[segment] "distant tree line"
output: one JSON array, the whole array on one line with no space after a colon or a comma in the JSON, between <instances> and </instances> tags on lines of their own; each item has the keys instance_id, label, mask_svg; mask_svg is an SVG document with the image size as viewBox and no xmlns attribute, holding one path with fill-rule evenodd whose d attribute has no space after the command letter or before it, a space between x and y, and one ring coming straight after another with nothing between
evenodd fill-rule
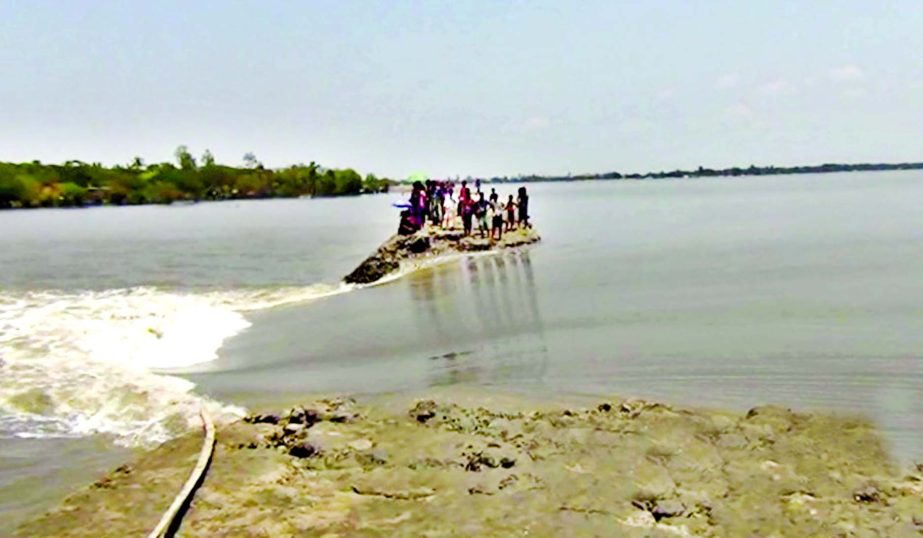
<instances>
[{"instance_id":1,"label":"distant tree line","mask_svg":"<svg viewBox=\"0 0 923 538\"><path fill-rule=\"evenodd\" d=\"M585 174L561 176L548 176L530 175L514 177L495 177L484 180L488 182L527 182L640 179L694 178L698 177L783 175L792 174L807 174L862 171L882 171L915 170L923 169L923 163L892 163L827 164L808 166L778 167L774 166L756 166L715 169L700 167L694 170L680 170L640 173L622 174L616 171L596 174Z\"/></svg>"},{"instance_id":2,"label":"distant tree line","mask_svg":"<svg viewBox=\"0 0 923 538\"><path fill-rule=\"evenodd\" d=\"M391 181L368 174L364 178L353 169L327 169L313 162L280 169L265 168L251 152L244 156L244 165L240 167L217 164L209 150L198 161L184 145L175 151L176 163L145 164L139 157L128 165L107 167L97 163L90 164L74 160L58 164L0 162L0 208L66 207L71 206L108 205L165 204L180 201L219 200L257 198L355 195L365 193L387 192Z\"/></svg>"}]
</instances>

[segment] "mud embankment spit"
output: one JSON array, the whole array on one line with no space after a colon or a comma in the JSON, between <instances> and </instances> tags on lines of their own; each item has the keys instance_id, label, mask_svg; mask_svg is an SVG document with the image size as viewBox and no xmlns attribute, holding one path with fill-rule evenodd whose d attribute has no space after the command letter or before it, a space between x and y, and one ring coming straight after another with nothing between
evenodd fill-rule
<instances>
[{"instance_id":1,"label":"mud embankment spit","mask_svg":"<svg viewBox=\"0 0 923 538\"><path fill-rule=\"evenodd\" d=\"M430 227L412 235L395 235L386 241L351 273L344 278L345 283L356 284L370 284L396 273L404 266L454 254L511 249L538 242L541 238L533 228L521 228L504 233L501 239L495 240L477 235L465 236L460 229L443 229Z\"/></svg>"}]
</instances>

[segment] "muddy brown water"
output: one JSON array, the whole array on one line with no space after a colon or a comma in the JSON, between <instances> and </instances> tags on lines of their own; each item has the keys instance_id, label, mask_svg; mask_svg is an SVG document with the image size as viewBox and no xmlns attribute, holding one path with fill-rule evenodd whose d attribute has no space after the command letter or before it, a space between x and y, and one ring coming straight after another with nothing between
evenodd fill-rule
<instances>
[{"instance_id":1,"label":"muddy brown water","mask_svg":"<svg viewBox=\"0 0 923 538\"><path fill-rule=\"evenodd\" d=\"M27 313L43 315L16 337L1 339L4 375L0 385L0 458L24 457L29 460L0 468L4 489L0 521L12 521L51 503L30 478L51 473L74 485L88 480L59 473L50 463L65 439L77 435L100 442L73 441L77 463L118 446L93 432L134 428L150 434L152 426L108 410L131 403L141 416L173 420L191 411L200 395L244 407L303 393L384 393L448 385L495 387L527 394L613 394L740 410L764 403L862 414L874 420L894 453L905 463L923 457L923 307L923 211L923 175L916 172L728 179L551 184L531 186L532 209L543 243L518 253L460 259L383 285L303 302L319 284L334 285L396 228L395 195L333 200L281 200L152 207L0 213L0 290L4 336ZM144 343L95 363L81 334L83 320L129 319L153 314L161 327L183 335L167 342L172 366L190 349L188 366L164 370L144 352ZM173 398L153 399L145 396L167 376L196 383L175 389L191 398L188 408L171 409ZM197 336L227 336L215 359L199 362ZM15 407L14 395L36 388L51 399L37 408ZM105 295L142 285L148 292L125 302ZM252 326L222 333L224 316L239 316ZM86 383L89 375L97 381L91 399L64 388ZM121 324L100 333L134 342ZM188 296L207 303L207 310L189 310ZM22 435L41 437L22 455ZM51 307L70 304L67 316Z\"/></svg>"}]
</instances>

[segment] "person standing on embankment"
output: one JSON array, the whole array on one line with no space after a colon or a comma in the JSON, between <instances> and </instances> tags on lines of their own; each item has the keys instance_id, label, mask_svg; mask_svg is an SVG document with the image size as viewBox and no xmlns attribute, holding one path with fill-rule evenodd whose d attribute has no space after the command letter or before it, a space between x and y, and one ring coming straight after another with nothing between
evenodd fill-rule
<instances>
[{"instance_id":1,"label":"person standing on embankment","mask_svg":"<svg viewBox=\"0 0 923 538\"><path fill-rule=\"evenodd\" d=\"M489 203L486 200L483 192L481 192L478 200L475 206L475 213L477 218L479 230L481 237L485 237L489 231L487 218L488 214Z\"/></svg>"},{"instance_id":2,"label":"person standing on embankment","mask_svg":"<svg viewBox=\"0 0 923 538\"><path fill-rule=\"evenodd\" d=\"M512 231L515 225L516 221L515 216L515 212L517 205L513 199L513 195L511 193L506 204L505 203L506 219L506 231Z\"/></svg>"},{"instance_id":3,"label":"person standing on embankment","mask_svg":"<svg viewBox=\"0 0 923 538\"><path fill-rule=\"evenodd\" d=\"M523 186L518 189L518 194L519 224L525 227L530 227L528 209L529 197L525 186Z\"/></svg>"}]
</instances>

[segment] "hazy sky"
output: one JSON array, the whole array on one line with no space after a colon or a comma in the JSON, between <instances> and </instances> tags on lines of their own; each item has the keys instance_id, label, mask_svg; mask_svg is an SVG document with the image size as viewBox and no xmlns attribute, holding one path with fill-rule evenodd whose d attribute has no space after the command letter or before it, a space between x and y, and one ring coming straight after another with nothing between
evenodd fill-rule
<instances>
[{"instance_id":1,"label":"hazy sky","mask_svg":"<svg viewBox=\"0 0 923 538\"><path fill-rule=\"evenodd\" d=\"M923 1L902 1L561 1L309 2L2 0L0 4L0 160L128 162L136 154L148 161L170 159L176 145L186 144L197 154L210 147L218 161L237 164L248 150L270 166L312 161L397 177L413 173L476 175L659 170L679 167L923 160Z\"/></svg>"}]
</instances>

